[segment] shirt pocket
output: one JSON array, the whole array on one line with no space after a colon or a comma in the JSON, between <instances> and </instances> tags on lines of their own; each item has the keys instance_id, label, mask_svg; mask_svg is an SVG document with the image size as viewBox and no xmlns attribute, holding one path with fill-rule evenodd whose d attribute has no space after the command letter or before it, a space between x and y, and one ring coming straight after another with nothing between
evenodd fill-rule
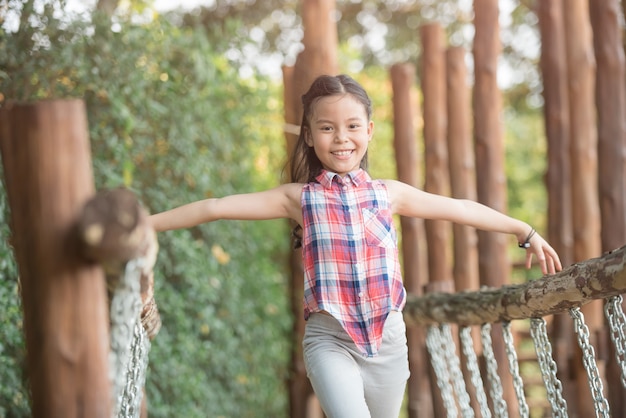
<instances>
[{"instance_id":1,"label":"shirt pocket","mask_svg":"<svg viewBox=\"0 0 626 418\"><path fill-rule=\"evenodd\" d=\"M396 236L390 209L368 208L362 208L365 238L367 245L371 246L389 248L396 248Z\"/></svg>"}]
</instances>

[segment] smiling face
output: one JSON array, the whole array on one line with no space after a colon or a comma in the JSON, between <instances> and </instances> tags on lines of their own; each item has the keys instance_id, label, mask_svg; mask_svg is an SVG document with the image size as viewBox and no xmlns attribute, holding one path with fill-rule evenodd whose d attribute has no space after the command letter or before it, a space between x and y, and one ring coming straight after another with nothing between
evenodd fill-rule
<instances>
[{"instance_id":1,"label":"smiling face","mask_svg":"<svg viewBox=\"0 0 626 418\"><path fill-rule=\"evenodd\" d=\"M372 138L374 123L369 119L364 105L350 94L325 96L319 98L315 104L310 119L310 129L306 134L306 142L308 146L314 148L315 153L325 169L343 176L350 172L358 169L367 151L369 142Z\"/></svg>"}]
</instances>

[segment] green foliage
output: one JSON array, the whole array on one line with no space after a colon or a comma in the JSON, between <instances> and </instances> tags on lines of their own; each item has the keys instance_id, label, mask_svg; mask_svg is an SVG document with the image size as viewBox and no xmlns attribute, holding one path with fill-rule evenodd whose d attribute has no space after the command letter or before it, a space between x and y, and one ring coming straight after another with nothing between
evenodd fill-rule
<instances>
[{"instance_id":1,"label":"green foliage","mask_svg":"<svg viewBox=\"0 0 626 418\"><path fill-rule=\"evenodd\" d=\"M2 184L0 184L0 237L4 238L0 240L0 378L0 417L30 417L30 408L28 391L24 389L25 369L25 354L22 314L20 299L18 291L18 278L17 267L12 255L12 250L8 239L9 233L6 195Z\"/></svg>"},{"instance_id":2,"label":"green foliage","mask_svg":"<svg viewBox=\"0 0 626 418\"><path fill-rule=\"evenodd\" d=\"M0 83L0 91L6 100L32 100L69 97L84 97L88 113L96 188L125 186L133 189L151 212L156 212L198 199L270 187L278 183L284 151L277 86L261 78L241 80L235 68L217 52L204 33L192 28L180 29L161 19L139 25L122 19L114 24L97 16L90 22L64 23L55 18L52 8L32 13L31 21L46 21L44 26L25 26L17 33L4 35L0 67L7 69ZM187 230L161 234L159 258L155 270L155 295L163 321L163 328L153 342L146 385L150 416L229 417L286 416L287 404L286 380L289 360L291 321L287 295L286 271L289 232L284 220L264 223L220 222ZM22 381L23 343L15 266L7 247L8 230L2 222L0 303L8 308L8 315L2 314L0 356L0 405L7 406L6 416L27 416L27 396ZM31 40L38 38L43 46L37 47ZM2 216L8 215L4 204Z\"/></svg>"}]
</instances>

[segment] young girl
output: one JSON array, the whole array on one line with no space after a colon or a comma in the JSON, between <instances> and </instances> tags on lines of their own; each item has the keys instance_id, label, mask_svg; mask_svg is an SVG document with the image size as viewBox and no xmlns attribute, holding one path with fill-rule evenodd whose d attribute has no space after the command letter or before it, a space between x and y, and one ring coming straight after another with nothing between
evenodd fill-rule
<instances>
[{"instance_id":1,"label":"young girl","mask_svg":"<svg viewBox=\"0 0 626 418\"><path fill-rule=\"evenodd\" d=\"M304 359L308 377L328 418L398 418L409 373L405 328L401 312L406 300L399 263L395 229L392 214L456 222L484 230L513 234L527 251L526 264L530 268L533 253L537 258L543 274L552 273L561 269L560 259L551 246L527 224L475 202L430 194L395 180L372 180L366 171L367 152L374 128L370 99L362 87L347 75L318 77L302 98L304 107L301 130L291 163L293 182L266 191L201 200L150 217L156 231L185 228L220 219L259 220L288 217L297 223L297 236L301 241L304 272L304 315L307 320L303 342Z\"/></svg>"}]
</instances>

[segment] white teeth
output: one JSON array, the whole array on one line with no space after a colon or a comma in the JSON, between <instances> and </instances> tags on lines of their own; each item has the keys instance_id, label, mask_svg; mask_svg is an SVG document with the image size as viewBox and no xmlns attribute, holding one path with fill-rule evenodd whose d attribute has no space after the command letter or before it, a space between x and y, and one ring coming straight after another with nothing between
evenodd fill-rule
<instances>
[{"instance_id":1,"label":"white teeth","mask_svg":"<svg viewBox=\"0 0 626 418\"><path fill-rule=\"evenodd\" d=\"M337 151L332 153L335 155L342 156L346 156L351 154L352 151L351 150L347 150L345 151Z\"/></svg>"}]
</instances>

